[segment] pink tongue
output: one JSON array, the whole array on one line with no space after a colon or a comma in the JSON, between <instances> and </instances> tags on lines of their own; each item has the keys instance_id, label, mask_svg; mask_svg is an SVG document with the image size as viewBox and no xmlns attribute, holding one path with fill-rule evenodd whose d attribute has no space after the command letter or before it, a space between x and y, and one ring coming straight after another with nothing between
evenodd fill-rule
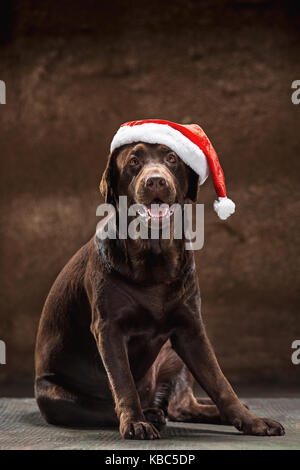
<instances>
[{"instance_id":1,"label":"pink tongue","mask_svg":"<svg viewBox=\"0 0 300 470\"><path fill-rule=\"evenodd\" d=\"M153 205L148 205L147 208L151 216L160 216L161 214L161 210L160 212L159 205L157 204L151 204Z\"/></svg>"},{"instance_id":2,"label":"pink tongue","mask_svg":"<svg viewBox=\"0 0 300 470\"><path fill-rule=\"evenodd\" d=\"M160 217L161 217L166 214L166 209L167 208L163 207L161 209L159 204L154 204L150 205L147 205L147 208L151 216Z\"/></svg>"}]
</instances>

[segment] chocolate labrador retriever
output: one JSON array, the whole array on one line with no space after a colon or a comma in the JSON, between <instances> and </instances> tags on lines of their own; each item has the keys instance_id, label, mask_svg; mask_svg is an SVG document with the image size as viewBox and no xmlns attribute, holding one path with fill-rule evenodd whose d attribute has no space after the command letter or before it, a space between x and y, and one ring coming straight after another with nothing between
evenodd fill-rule
<instances>
[{"instance_id":1,"label":"chocolate labrador retriever","mask_svg":"<svg viewBox=\"0 0 300 470\"><path fill-rule=\"evenodd\" d=\"M100 239L96 235L76 253L59 275L51 289L44 307L37 336L35 395L42 414L47 422L57 425L88 427L119 425L121 436L126 439L156 439L166 420L205 423L222 423L231 424L244 433L254 435L284 435L284 430L280 423L268 418L258 418L242 404L221 371L205 330L200 311L200 296L193 252L185 249L183 239ZM162 213L153 213L150 206L153 202L182 205L186 202L197 201L197 175L169 148L163 145L140 143L124 145L110 154L100 187L106 201L118 209L118 195L126 195L129 204L139 203L147 207L149 218L153 216L164 217ZM212 399L204 402L194 397L193 390L194 378Z\"/></svg>"}]
</instances>

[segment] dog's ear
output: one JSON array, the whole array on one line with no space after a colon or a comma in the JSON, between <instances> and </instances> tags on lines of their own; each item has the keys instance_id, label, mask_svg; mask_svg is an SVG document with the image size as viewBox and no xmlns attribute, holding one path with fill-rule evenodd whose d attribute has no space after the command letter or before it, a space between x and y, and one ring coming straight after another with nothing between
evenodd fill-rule
<instances>
[{"instance_id":1,"label":"dog's ear","mask_svg":"<svg viewBox=\"0 0 300 470\"><path fill-rule=\"evenodd\" d=\"M189 173L188 174L188 188L186 196L186 198L192 201L192 202L196 202L197 198L199 184L198 186L199 176L199 175L195 173L195 171L190 168L188 168Z\"/></svg>"},{"instance_id":2,"label":"dog's ear","mask_svg":"<svg viewBox=\"0 0 300 470\"><path fill-rule=\"evenodd\" d=\"M108 157L108 161L105 169L103 173L99 188L101 193L104 198L105 202L111 204L115 204L116 200L117 173L116 168L116 164L117 150L110 153Z\"/></svg>"}]
</instances>

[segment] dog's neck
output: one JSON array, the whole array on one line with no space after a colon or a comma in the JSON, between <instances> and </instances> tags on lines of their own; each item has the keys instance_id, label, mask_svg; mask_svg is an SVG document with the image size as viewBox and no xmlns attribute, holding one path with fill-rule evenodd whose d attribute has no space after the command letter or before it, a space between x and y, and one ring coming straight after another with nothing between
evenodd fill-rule
<instances>
[{"instance_id":1,"label":"dog's neck","mask_svg":"<svg viewBox=\"0 0 300 470\"><path fill-rule=\"evenodd\" d=\"M115 272L133 281L148 284L171 282L182 277L182 273L193 268L194 264L193 252L185 250L185 240L156 239L136 240L128 239L124 240L116 239L112 239L100 240L96 238L96 245L98 253L106 270Z\"/></svg>"}]
</instances>

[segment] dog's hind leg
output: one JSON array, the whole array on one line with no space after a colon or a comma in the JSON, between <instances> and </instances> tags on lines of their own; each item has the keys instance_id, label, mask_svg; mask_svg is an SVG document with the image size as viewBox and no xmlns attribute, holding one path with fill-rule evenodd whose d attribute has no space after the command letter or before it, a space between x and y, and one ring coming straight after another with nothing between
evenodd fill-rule
<instances>
[{"instance_id":1,"label":"dog's hind leg","mask_svg":"<svg viewBox=\"0 0 300 470\"><path fill-rule=\"evenodd\" d=\"M170 421L192 422L216 424L230 424L221 419L219 411L217 407L210 398L198 398L194 396L193 387L194 380L192 374L187 370L186 366L182 363L182 367L180 372L175 379L171 394L170 395L167 413ZM245 403L244 405L248 410L248 407Z\"/></svg>"},{"instance_id":2,"label":"dog's hind leg","mask_svg":"<svg viewBox=\"0 0 300 470\"><path fill-rule=\"evenodd\" d=\"M57 383L56 377L51 375L48 377L37 378L35 385L35 396L42 415L49 424L65 426L82 427L118 426L118 421L114 409L113 402L109 403L94 397L85 396L69 390L65 387Z\"/></svg>"},{"instance_id":3,"label":"dog's hind leg","mask_svg":"<svg viewBox=\"0 0 300 470\"><path fill-rule=\"evenodd\" d=\"M195 398L193 391L193 386L194 380L192 375L187 369L183 362L179 357L171 346L169 340L163 347L158 356L152 368L153 383L155 380L155 391L151 405L164 411L165 415L172 421L200 422L209 423L220 424L221 421L218 409L209 399ZM201 404L202 400L204 400L204 404Z\"/></svg>"},{"instance_id":4,"label":"dog's hind leg","mask_svg":"<svg viewBox=\"0 0 300 470\"><path fill-rule=\"evenodd\" d=\"M155 383L153 395L147 406L150 406L148 420L152 422L157 427L162 428L164 419L162 413L169 418L170 421L192 422L218 424L222 424L218 408L213 403L210 399L200 398L195 397L193 391L194 378L182 361L167 342L160 352L148 375L148 383ZM149 388L146 384L142 387L144 391L142 402L146 401L144 397L148 394L144 392ZM146 415L148 410L144 410Z\"/></svg>"},{"instance_id":5,"label":"dog's hind leg","mask_svg":"<svg viewBox=\"0 0 300 470\"><path fill-rule=\"evenodd\" d=\"M192 387L194 379L182 362L182 368L175 379L168 406L168 417L170 421L191 422L217 424L222 424L218 408L214 405L212 401L207 399L198 399L194 396Z\"/></svg>"}]
</instances>

